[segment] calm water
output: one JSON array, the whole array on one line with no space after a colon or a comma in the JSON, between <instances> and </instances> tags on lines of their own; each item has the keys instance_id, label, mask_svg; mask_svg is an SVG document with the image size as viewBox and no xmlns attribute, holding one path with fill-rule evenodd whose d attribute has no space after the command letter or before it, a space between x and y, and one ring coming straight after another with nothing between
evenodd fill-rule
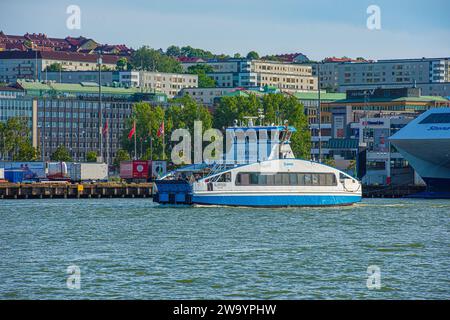
<instances>
[{"instance_id":1,"label":"calm water","mask_svg":"<svg viewBox=\"0 0 450 320\"><path fill-rule=\"evenodd\" d=\"M157 208L150 200L140 199L87 200L21 200L0 202L0 299L211 299L375 299L450 298L450 240L449 235L450 201L392 200L366 200L355 207L316 209L308 208L278 209L216 208ZM368 265L378 265L381 270L381 290L368 290L366 285ZM69 290L66 285L67 269L72 264L81 268L81 290Z\"/></svg>"}]
</instances>

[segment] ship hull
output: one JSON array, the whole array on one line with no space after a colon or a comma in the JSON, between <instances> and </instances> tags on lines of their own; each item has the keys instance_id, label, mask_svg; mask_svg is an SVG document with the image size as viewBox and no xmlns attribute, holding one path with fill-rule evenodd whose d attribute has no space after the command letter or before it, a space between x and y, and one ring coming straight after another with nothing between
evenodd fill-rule
<instances>
[{"instance_id":1,"label":"ship hull","mask_svg":"<svg viewBox=\"0 0 450 320\"><path fill-rule=\"evenodd\" d=\"M216 195L193 195L193 204L206 205L236 206L251 207L305 207L328 206L347 206L361 201L361 196L355 195L233 195L220 194Z\"/></svg>"},{"instance_id":2,"label":"ship hull","mask_svg":"<svg viewBox=\"0 0 450 320\"><path fill-rule=\"evenodd\" d=\"M427 193L445 194L450 192L450 108L437 108L429 110L412 121L405 127L396 133L389 139L403 156L420 176L424 180L427 185Z\"/></svg>"}]
</instances>

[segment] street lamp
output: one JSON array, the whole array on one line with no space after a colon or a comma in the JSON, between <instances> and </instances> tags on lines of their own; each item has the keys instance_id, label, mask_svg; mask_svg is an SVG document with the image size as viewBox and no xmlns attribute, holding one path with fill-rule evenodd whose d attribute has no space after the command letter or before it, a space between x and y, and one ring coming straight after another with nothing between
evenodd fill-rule
<instances>
[{"instance_id":1,"label":"street lamp","mask_svg":"<svg viewBox=\"0 0 450 320\"><path fill-rule=\"evenodd\" d=\"M318 100L317 113L318 129L318 133L319 149L318 160L320 164L322 161L322 146L321 127L321 87L320 82L321 78L320 73L320 66L321 62L319 61L317 65L318 86Z\"/></svg>"},{"instance_id":2,"label":"street lamp","mask_svg":"<svg viewBox=\"0 0 450 320\"><path fill-rule=\"evenodd\" d=\"M99 91L98 90L99 98L99 144L100 150L99 154L100 162L103 162L103 135L102 131L103 127L103 123L102 102L102 95L101 76L102 60L102 56L100 51L97 61L99 69L99 73L98 77L99 77L98 85Z\"/></svg>"}]
</instances>

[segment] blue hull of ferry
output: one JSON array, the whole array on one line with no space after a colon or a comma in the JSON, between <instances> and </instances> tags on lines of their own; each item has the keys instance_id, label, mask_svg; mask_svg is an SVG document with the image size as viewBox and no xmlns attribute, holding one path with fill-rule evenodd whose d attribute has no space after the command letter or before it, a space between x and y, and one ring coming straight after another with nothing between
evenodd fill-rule
<instances>
[{"instance_id":1,"label":"blue hull of ferry","mask_svg":"<svg viewBox=\"0 0 450 320\"><path fill-rule=\"evenodd\" d=\"M339 206L350 205L361 201L361 196L333 195L277 195L269 196L251 195L247 196L241 195L213 196L198 196L194 195L191 201L195 204L206 205L241 206L256 207L274 207L315 206Z\"/></svg>"}]
</instances>

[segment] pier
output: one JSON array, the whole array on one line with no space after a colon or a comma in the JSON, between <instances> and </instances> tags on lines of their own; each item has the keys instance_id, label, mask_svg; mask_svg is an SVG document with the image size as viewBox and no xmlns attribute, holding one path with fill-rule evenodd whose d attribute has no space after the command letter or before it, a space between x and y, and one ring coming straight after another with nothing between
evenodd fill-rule
<instances>
[{"instance_id":1,"label":"pier","mask_svg":"<svg viewBox=\"0 0 450 320\"><path fill-rule=\"evenodd\" d=\"M425 186L406 185L404 186L369 186L365 185L363 188L363 198L401 198L423 192L427 189Z\"/></svg>"},{"instance_id":2,"label":"pier","mask_svg":"<svg viewBox=\"0 0 450 320\"><path fill-rule=\"evenodd\" d=\"M152 198L152 183L127 184L115 183L83 184L46 183L22 184L4 183L0 185L0 199L25 199L48 198ZM400 198L416 194L425 191L425 186L363 186L363 198Z\"/></svg>"},{"instance_id":3,"label":"pier","mask_svg":"<svg viewBox=\"0 0 450 320\"><path fill-rule=\"evenodd\" d=\"M130 184L109 183L91 184L78 184L56 183L15 184L9 183L0 184L0 199L23 199L56 198L149 198L152 194L152 183Z\"/></svg>"}]
</instances>

